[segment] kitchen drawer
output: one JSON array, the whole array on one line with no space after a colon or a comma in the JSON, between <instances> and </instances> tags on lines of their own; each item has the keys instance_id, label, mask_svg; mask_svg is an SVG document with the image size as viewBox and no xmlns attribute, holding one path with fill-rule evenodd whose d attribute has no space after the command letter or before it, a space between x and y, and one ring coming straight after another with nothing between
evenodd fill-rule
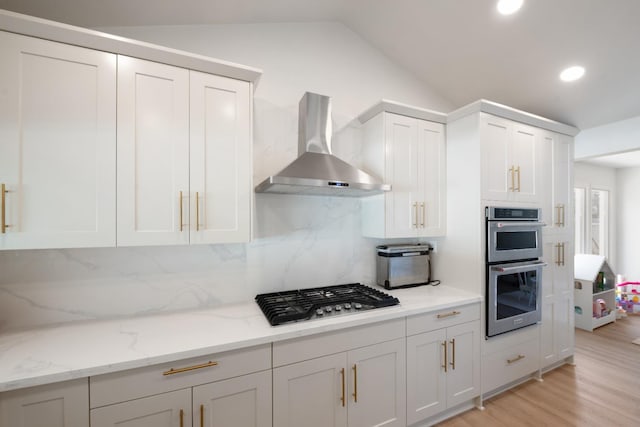
<instances>
[{"instance_id":1,"label":"kitchen drawer","mask_svg":"<svg viewBox=\"0 0 640 427\"><path fill-rule=\"evenodd\" d=\"M531 340L512 347L483 357L482 368L482 392L486 393L531 374L540 369L539 344L539 340Z\"/></svg>"},{"instance_id":2,"label":"kitchen drawer","mask_svg":"<svg viewBox=\"0 0 640 427\"><path fill-rule=\"evenodd\" d=\"M276 367L337 353L405 337L405 319L401 318L360 327L355 327L335 332L331 332L279 342L273 343L273 366Z\"/></svg>"},{"instance_id":3,"label":"kitchen drawer","mask_svg":"<svg viewBox=\"0 0 640 427\"><path fill-rule=\"evenodd\" d=\"M152 366L96 376L90 378L90 407L94 408L125 401L203 384L264 370L271 369L271 344L195 358L181 360ZM171 368L179 372L165 375ZM214 366L205 366L210 362L216 362ZM193 368L197 368L181 371L181 368Z\"/></svg>"},{"instance_id":4,"label":"kitchen drawer","mask_svg":"<svg viewBox=\"0 0 640 427\"><path fill-rule=\"evenodd\" d=\"M439 329L480 319L480 302L472 304L440 310L414 316L407 318L407 331L406 335L409 336Z\"/></svg>"}]
</instances>

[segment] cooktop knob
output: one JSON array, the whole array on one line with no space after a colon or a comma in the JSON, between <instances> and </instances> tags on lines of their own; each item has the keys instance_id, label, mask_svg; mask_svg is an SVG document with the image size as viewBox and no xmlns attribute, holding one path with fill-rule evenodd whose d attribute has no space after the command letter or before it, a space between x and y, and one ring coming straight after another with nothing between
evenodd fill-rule
<instances>
[{"instance_id":1,"label":"cooktop knob","mask_svg":"<svg viewBox=\"0 0 640 427\"><path fill-rule=\"evenodd\" d=\"M321 309L317 309L316 312L316 313L318 316L322 316L324 313L325 312Z\"/></svg>"},{"instance_id":2,"label":"cooktop knob","mask_svg":"<svg viewBox=\"0 0 640 427\"><path fill-rule=\"evenodd\" d=\"M332 311L332 307L330 306L328 306L324 308L325 312L330 313Z\"/></svg>"},{"instance_id":3,"label":"cooktop knob","mask_svg":"<svg viewBox=\"0 0 640 427\"><path fill-rule=\"evenodd\" d=\"M352 308L351 304L350 303L346 303L345 305L344 303L344 308L348 310Z\"/></svg>"},{"instance_id":4,"label":"cooktop knob","mask_svg":"<svg viewBox=\"0 0 640 427\"><path fill-rule=\"evenodd\" d=\"M336 305L335 308L336 311L340 311L342 310L342 306L340 305Z\"/></svg>"},{"instance_id":5,"label":"cooktop knob","mask_svg":"<svg viewBox=\"0 0 640 427\"><path fill-rule=\"evenodd\" d=\"M360 309L362 308L362 304L360 303L355 303L354 305L355 309Z\"/></svg>"}]
</instances>

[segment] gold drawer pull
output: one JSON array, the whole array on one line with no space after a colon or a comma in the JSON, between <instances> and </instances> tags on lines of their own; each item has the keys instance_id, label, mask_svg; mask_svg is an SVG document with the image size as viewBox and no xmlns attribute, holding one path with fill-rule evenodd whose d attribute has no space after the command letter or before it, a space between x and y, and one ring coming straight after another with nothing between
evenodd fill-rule
<instances>
[{"instance_id":1,"label":"gold drawer pull","mask_svg":"<svg viewBox=\"0 0 640 427\"><path fill-rule=\"evenodd\" d=\"M510 364L514 363L525 358L525 355L519 354L518 356L513 359L509 359L508 358L507 363Z\"/></svg>"},{"instance_id":2,"label":"gold drawer pull","mask_svg":"<svg viewBox=\"0 0 640 427\"><path fill-rule=\"evenodd\" d=\"M438 319L445 318L458 315L462 313L458 311L453 311L451 312L442 314L438 314L437 317Z\"/></svg>"},{"instance_id":3,"label":"gold drawer pull","mask_svg":"<svg viewBox=\"0 0 640 427\"><path fill-rule=\"evenodd\" d=\"M447 366L448 361L447 348L447 344L446 340L441 343L441 344L444 350L444 361L443 365L440 366L443 368L444 368L444 371L446 374L448 365Z\"/></svg>"},{"instance_id":4,"label":"gold drawer pull","mask_svg":"<svg viewBox=\"0 0 640 427\"><path fill-rule=\"evenodd\" d=\"M6 224L6 193L9 193L10 191L6 189L6 185L4 183L0 185L1 201L1 205L0 209L1 213L0 228L0 234L6 234L6 229L11 226Z\"/></svg>"},{"instance_id":5,"label":"gold drawer pull","mask_svg":"<svg viewBox=\"0 0 640 427\"><path fill-rule=\"evenodd\" d=\"M341 401L342 407L345 407L346 403L345 392L345 370L343 367L340 372L341 374L341 392L342 390Z\"/></svg>"},{"instance_id":6,"label":"gold drawer pull","mask_svg":"<svg viewBox=\"0 0 640 427\"><path fill-rule=\"evenodd\" d=\"M218 362L210 361L209 362L198 365L190 366L189 367L177 368L176 369L172 368L170 370L163 372L163 375L166 376L181 373L190 371L204 368L211 367L218 365Z\"/></svg>"},{"instance_id":7,"label":"gold drawer pull","mask_svg":"<svg viewBox=\"0 0 640 427\"><path fill-rule=\"evenodd\" d=\"M353 369L354 379L354 391L352 394L355 403L359 402L358 401L357 376L357 366L355 363L352 368Z\"/></svg>"}]
</instances>

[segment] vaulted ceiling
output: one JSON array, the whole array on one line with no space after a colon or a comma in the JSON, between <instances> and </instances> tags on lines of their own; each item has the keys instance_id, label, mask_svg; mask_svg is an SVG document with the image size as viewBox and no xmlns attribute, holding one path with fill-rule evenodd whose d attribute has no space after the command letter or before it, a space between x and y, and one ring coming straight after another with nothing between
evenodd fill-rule
<instances>
[{"instance_id":1,"label":"vaulted ceiling","mask_svg":"<svg viewBox=\"0 0 640 427\"><path fill-rule=\"evenodd\" d=\"M0 8L90 28L115 26L207 24L332 21L342 22L386 55L447 97L457 107L481 98L488 99L585 129L640 115L640 56L637 51L640 38L640 0L526 0L522 9L514 15L504 17L496 12L494 0L86 0L0 0ZM557 78L562 68L579 63L587 69L584 78L572 83L563 83Z\"/></svg>"}]
</instances>

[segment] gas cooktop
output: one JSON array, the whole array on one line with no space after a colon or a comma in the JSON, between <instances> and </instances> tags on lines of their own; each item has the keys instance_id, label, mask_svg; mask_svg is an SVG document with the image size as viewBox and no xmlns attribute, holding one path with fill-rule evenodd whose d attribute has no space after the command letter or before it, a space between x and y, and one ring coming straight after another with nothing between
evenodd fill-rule
<instances>
[{"instance_id":1,"label":"gas cooktop","mask_svg":"<svg viewBox=\"0 0 640 427\"><path fill-rule=\"evenodd\" d=\"M395 305L399 304L399 300L395 297L359 283L347 284L262 294L257 295L255 299L272 326L290 322L328 317Z\"/></svg>"}]
</instances>

